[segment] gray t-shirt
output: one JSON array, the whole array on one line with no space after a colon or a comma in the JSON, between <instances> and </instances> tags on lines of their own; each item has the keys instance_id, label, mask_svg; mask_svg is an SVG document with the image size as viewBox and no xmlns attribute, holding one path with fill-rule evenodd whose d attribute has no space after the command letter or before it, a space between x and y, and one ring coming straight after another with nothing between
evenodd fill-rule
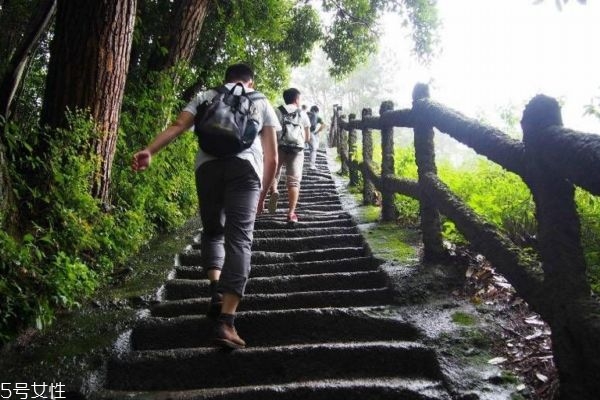
<instances>
[{"instance_id":1,"label":"gray t-shirt","mask_svg":"<svg viewBox=\"0 0 600 400\"><path fill-rule=\"evenodd\" d=\"M262 183L263 171L263 152L260 137L253 142L252 146L236 155L239 158L247 160L251 163L259 179ZM257 108L259 116L259 132L265 126L274 127L276 131L281 130L281 126L274 110L268 100L264 99L253 101ZM218 93L211 89L197 94L187 105L183 111L196 115L197 109L200 104L215 97ZM195 167L196 169L205 162L218 158L204 152L201 148L196 155ZM225 85L229 90L236 84L234 83L229 83ZM250 92L254 89L246 88L246 92Z\"/></svg>"}]
</instances>

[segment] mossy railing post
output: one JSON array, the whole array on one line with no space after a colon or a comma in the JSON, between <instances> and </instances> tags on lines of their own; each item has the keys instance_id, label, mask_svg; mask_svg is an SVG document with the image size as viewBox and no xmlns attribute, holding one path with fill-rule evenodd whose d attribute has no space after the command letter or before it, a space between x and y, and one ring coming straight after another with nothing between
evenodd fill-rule
<instances>
[{"instance_id":1,"label":"mossy railing post","mask_svg":"<svg viewBox=\"0 0 600 400\"><path fill-rule=\"evenodd\" d=\"M381 131L382 157L381 173L382 175L382 202L381 221L396 221L399 215L398 211L395 205L395 192L391 189L388 182L389 178L393 177L395 173L394 152L394 141L393 134L394 130L393 125L388 126L382 126ZM383 101L379 111L380 117L386 112L393 111L395 105L390 101Z\"/></svg>"},{"instance_id":2,"label":"mossy railing post","mask_svg":"<svg viewBox=\"0 0 600 400\"><path fill-rule=\"evenodd\" d=\"M544 129L553 126L563 126L559 103L555 99L539 94L529 102L525 109L521 123L523 130L523 141L527 158L530 163L526 180L532 192L536 208L538 227L537 238L544 271L545 283L555 288L560 288L561 295L573 298L588 297L590 288L586 276L586 265L580 240L580 222L574 198L575 188L572 183L551 173L551 169L547 167L541 157L544 150Z\"/></svg>"},{"instance_id":3,"label":"mossy railing post","mask_svg":"<svg viewBox=\"0 0 600 400\"><path fill-rule=\"evenodd\" d=\"M596 342L586 336L592 332L588 330L590 325L600 324L600 317L594 321L588 316L582 314L582 304L589 304L590 290L586 274L586 265L580 239L580 222L574 198L575 190L574 185L566 179L551 173L551 169L543 162L542 155L546 152L545 129L563 125L559 104L555 99L539 94L526 105L521 122L526 155L529 163L526 181L531 190L536 207L538 248L544 273L544 290L548 294L547 303L544 308L548 310L546 318L552 329L553 351L561 382L560 388L561 398L567 399L586 398L585 393L598 393L600 372L600 352Z\"/></svg>"},{"instance_id":4,"label":"mossy railing post","mask_svg":"<svg viewBox=\"0 0 600 400\"><path fill-rule=\"evenodd\" d=\"M373 145L372 130L368 128L363 124L362 135L363 170L362 174L363 180L363 205L377 205L377 199L375 187L372 181L367 177L369 176L367 172L368 168L373 162ZM369 108L363 108L361 114L362 120L364 124L366 118L372 118L372 110Z\"/></svg>"},{"instance_id":5,"label":"mossy railing post","mask_svg":"<svg viewBox=\"0 0 600 400\"><path fill-rule=\"evenodd\" d=\"M357 134L355 126L356 120L356 114L349 114L348 144L348 157L349 179L349 187L357 187L359 182L358 169L355 163L357 160Z\"/></svg>"},{"instance_id":6,"label":"mossy railing post","mask_svg":"<svg viewBox=\"0 0 600 400\"><path fill-rule=\"evenodd\" d=\"M329 147L339 147L339 118L342 107L336 104L333 107L333 113L332 120L330 128L329 133L328 143Z\"/></svg>"},{"instance_id":7,"label":"mossy railing post","mask_svg":"<svg viewBox=\"0 0 600 400\"><path fill-rule=\"evenodd\" d=\"M339 119L338 136L339 140L338 145L338 153L340 157L341 165L341 169L339 172L340 175L345 176L349 175L348 158L348 141L347 122L347 118L345 115L341 115Z\"/></svg>"},{"instance_id":8,"label":"mossy railing post","mask_svg":"<svg viewBox=\"0 0 600 400\"><path fill-rule=\"evenodd\" d=\"M427 196L423 190L421 190L420 213L420 221L424 250L423 257L424 261L433 262L442 260L446 255L443 244L439 211L431 200ZM414 127L414 138L415 156L418 172L419 183L421 183L428 172L437 175L437 169L435 161L434 134L433 126L421 120L416 120L418 121ZM427 85L423 84L418 84L414 87L412 95L413 104L419 100L429 98L429 89Z\"/></svg>"}]
</instances>

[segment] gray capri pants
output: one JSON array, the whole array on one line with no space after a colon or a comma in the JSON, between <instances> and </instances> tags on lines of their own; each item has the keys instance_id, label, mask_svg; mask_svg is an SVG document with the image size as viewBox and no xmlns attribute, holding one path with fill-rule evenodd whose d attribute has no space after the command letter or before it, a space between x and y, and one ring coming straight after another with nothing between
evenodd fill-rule
<instances>
[{"instance_id":1,"label":"gray capri pants","mask_svg":"<svg viewBox=\"0 0 600 400\"><path fill-rule=\"evenodd\" d=\"M257 205L260 193L260 181L250 163L237 157L229 157L206 162L198 167L195 174L203 231L201 237L201 262L204 269L222 269L217 291L221 292L234 293L243 297L251 266L251 249Z\"/></svg>"}]
</instances>

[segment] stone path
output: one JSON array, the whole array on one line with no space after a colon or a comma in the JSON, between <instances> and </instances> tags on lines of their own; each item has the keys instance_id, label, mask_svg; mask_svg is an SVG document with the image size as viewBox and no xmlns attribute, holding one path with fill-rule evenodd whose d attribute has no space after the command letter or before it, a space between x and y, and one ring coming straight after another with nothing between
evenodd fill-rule
<instances>
[{"instance_id":1,"label":"stone path","mask_svg":"<svg viewBox=\"0 0 600 400\"><path fill-rule=\"evenodd\" d=\"M251 277L236 320L236 327L248 344L245 350L227 351L211 347L211 322L204 315L208 305L208 286L199 267L198 242L194 242L180 254L171 279L165 283L162 301L152 307L149 316L140 320L130 335L131 350L113 357L108 363L105 390L97 396L103 399L321 399L333 400L398 399L450 399L435 352L421 342L419 330L398 316L385 316L384 307L393 302L385 273L379 268L382 262L372 256L351 216L343 210L324 153L319 153L317 171L305 170L298 209L299 222L292 227L285 222L287 203L284 188L277 213L261 215L257 220L253 249Z\"/></svg>"}]
</instances>

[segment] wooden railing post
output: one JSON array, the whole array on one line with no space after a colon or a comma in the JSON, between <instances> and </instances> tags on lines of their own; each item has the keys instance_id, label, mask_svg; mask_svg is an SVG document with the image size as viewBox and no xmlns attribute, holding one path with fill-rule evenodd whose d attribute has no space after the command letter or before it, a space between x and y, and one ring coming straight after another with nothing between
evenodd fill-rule
<instances>
[{"instance_id":1,"label":"wooden railing post","mask_svg":"<svg viewBox=\"0 0 600 400\"><path fill-rule=\"evenodd\" d=\"M381 133L382 155L382 163L381 167L382 179L382 206L381 217L382 221L396 221L399 215L399 213L395 205L395 192L389 188L388 177L395 175L394 154L394 149L393 126L382 126ZM394 104L390 101L383 101L379 109L380 116L386 112L394 110Z\"/></svg>"},{"instance_id":2,"label":"wooden railing post","mask_svg":"<svg viewBox=\"0 0 600 400\"><path fill-rule=\"evenodd\" d=\"M362 133L362 142L363 164L363 170L362 174L363 180L363 205L377 205L377 196L374 184L368 177L369 176L367 172L368 168L373 162L373 145L372 130L363 126ZM369 108L364 108L361 113L361 117L363 121L367 118L372 118L372 110Z\"/></svg>"},{"instance_id":3,"label":"wooden railing post","mask_svg":"<svg viewBox=\"0 0 600 400\"><path fill-rule=\"evenodd\" d=\"M332 122L330 126L328 141L328 147L339 147L339 120L342 107L336 104L333 107L333 111Z\"/></svg>"},{"instance_id":4,"label":"wooden railing post","mask_svg":"<svg viewBox=\"0 0 600 400\"><path fill-rule=\"evenodd\" d=\"M427 197L423 189L421 190L420 213L420 221L424 251L423 257L425 261L433 262L442 260L446 255L443 244L441 228L440 215L432 200ZM425 121L417 119L417 123L414 128L414 136L415 156L418 172L419 184L421 185L426 174L431 173L437 175L437 169L435 161L434 134L433 126ZM423 84L417 84L414 88L412 94L413 104L419 100L429 98L429 89L427 85Z\"/></svg>"},{"instance_id":5,"label":"wooden railing post","mask_svg":"<svg viewBox=\"0 0 600 400\"><path fill-rule=\"evenodd\" d=\"M544 129L553 126L563 126L559 103L555 99L539 94L531 100L526 107L521 121L526 157L529 162L526 181L532 192L536 208L538 227L537 237L546 283L559 288L561 295L573 298L590 295L586 275L586 266L580 239L580 222L574 199L574 184L551 173L542 159L540 153L544 152Z\"/></svg>"},{"instance_id":6,"label":"wooden railing post","mask_svg":"<svg viewBox=\"0 0 600 400\"><path fill-rule=\"evenodd\" d=\"M600 350L597 345L597 341L591 341L589 327L600 322L581 312L584 305L590 302L590 288L586 275L586 265L580 239L580 223L574 199L575 186L567 180L551 173L552 169L548 167L542 159L541 153L545 153L545 129L563 125L559 105L555 99L540 94L531 100L525 108L521 124L524 133L523 138L528 165L526 181L532 192L535 204L538 227L537 235L539 252L544 273L544 291L547 295L546 320L551 325L554 359L559 371L561 398L570 399L588 398L585 393L597 393Z\"/></svg>"},{"instance_id":7,"label":"wooden railing post","mask_svg":"<svg viewBox=\"0 0 600 400\"><path fill-rule=\"evenodd\" d=\"M347 121L345 115L341 115L339 119L338 136L339 140L338 145L338 153L340 157L341 163L341 169L339 172L342 176L346 176L349 174L348 161L348 144Z\"/></svg>"},{"instance_id":8,"label":"wooden railing post","mask_svg":"<svg viewBox=\"0 0 600 400\"><path fill-rule=\"evenodd\" d=\"M354 163L356 162L357 156L357 148L356 144L357 140L357 133L355 128L353 124L356 122L356 114L349 114L348 144L348 157L349 179L349 186L353 187L358 186L359 180L358 172L359 172Z\"/></svg>"}]
</instances>

